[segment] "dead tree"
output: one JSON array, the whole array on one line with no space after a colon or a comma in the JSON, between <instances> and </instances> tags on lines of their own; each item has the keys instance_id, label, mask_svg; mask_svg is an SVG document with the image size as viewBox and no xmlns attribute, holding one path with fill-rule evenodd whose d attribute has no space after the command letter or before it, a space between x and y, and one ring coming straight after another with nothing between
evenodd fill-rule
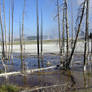
<instances>
[{"instance_id":1,"label":"dead tree","mask_svg":"<svg viewBox=\"0 0 92 92\"><path fill-rule=\"evenodd\" d=\"M38 67L40 67L39 54L39 19L38 6L38 0L36 0L36 12L37 16L36 14L37 18L37 50L38 62Z\"/></svg>"},{"instance_id":2,"label":"dead tree","mask_svg":"<svg viewBox=\"0 0 92 92\"><path fill-rule=\"evenodd\" d=\"M24 21L25 9L25 5L26 1L25 3L26 0L24 0L24 7L22 15L22 35L20 32L21 37L20 35L21 39L21 44L20 42L21 48L21 67L23 73L24 71L24 63L23 59L24 47ZM21 26L20 25L20 27L21 27ZM20 30L21 32L21 29Z\"/></svg>"},{"instance_id":3,"label":"dead tree","mask_svg":"<svg viewBox=\"0 0 92 92\"><path fill-rule=\"evenodd\" d=\"M74 27L73 23L74 19L73 21L73 5L72 1L70 1L71 3L71 24L72 36L71 47L73 47L73 42L74 36L73 38L74 34L74 29L73 25Z\"/></svg>"},{"instance_id":4,"label":"dead tree","mask_svg":"<svg viewBox=\"0 0 92 92\"><path fill-rule=\"evenodd\" d=\"M43 14L41 9L41 57L43 54Z\"/></svg>"},{"instance_id":5,"label":"dead tree","mask_svg":"<svg viewBox=\"0 0 92 92\"><path fill-rule=\"evenodd\" d=\"M66 35L66 45L67 49L66 54L67 59L68 59L69 49L69 32L68 25L68 21L67 8L67 2L68 1L64 0L64 7L63 5L64 9L64 15L65 23Z\"/></svg>"},{"instance_id":6,"label":"dead tree","mask_svg":"<svg viewBox=\"0 0 92 92\"><path fill-rule=\"evenodd\" d=\"M22 42L22 32L21 27L21 23L19 21L19 30L20 42L20 52L21 64L21 71L23 71L23 53L22 50L23 52L22 47L23 49L22 45L23 47Z\"/></svg>"},{"instance_id":7,"label":"dead tree","mask_svg":"<svg viewBox=\"0 0 92 92\"><path fill-rule=\"evenodd\" d=\"M65 48L64 50L65 44L65 22L64 15L65 17L64 11L64 7L63 9L63 18L62 23L63 27L62 38L62 52L64 55L65 52Z\"/></svg>"},{"instance_id":8,"label":"dead tree","mask_svg":"<svg viewBox=\"0 0 92 92\"><path fill-rule=\"evenodd\" d=\"M13 62L13 36L14 26L14 22L13 24L14 20L14 0L12 0L12 26L11 39L11 54L12 64Z\"/></svg>"},{"instance_id":9,"label":"dead tree","mask_svg":"<svg viewBox=\"0 0 92 92\"><path fill-rule=\"evenodd\" d=\"M0 21L1 27L2 39L2 57L1 61L5 71L6 80L7 78L6 71L7 73L7 71L5 63L4 64L5 57L4 44L4 34L2 21L1 10L1 1L0 4Z\"/></svg>"},{"instance_id":10,"label":"dead tree","mask_svg":"<svg viewBox=\"0 0 92 92\"><path fill-rule=\"evenodd\" d=\"M59 0L57 0L57 11L58 23L58 32L59 42L60 54L62 54L61 41L61 36L60 23L60 9Z\"/></svg>"},{"instance_id":11,"label":"dead tree","mask_svg":"<svg viewBox=\"0 0 92 92\"><path fill-rule=\"evenodd\" d=\"M4 59L5 58L5 54L4 43L4 34L2 21L1 10L1 2L0 5L0 21L1 27L2 39L2 58Z\"/></svg>"},{"instance_id":12,"label":"dead tree","mask_svg":"<svg viewBox=\"0 0 92 92\"><path fill-rule=\"evenodd\" d=\"M85 2L84 0L81 10L81 14L80 14L78 26L77 30L76 39L75 37L74 45L71 52L68 62L64 63L64 65L63 65L66 69L70 69L70 65L72 58L73 55L75 50L76 45L78 38L80 30L80 29L82 22L84 14L85 8Z\"/></svg>"},{"instance_id":13,"label":"dead tree","mask_svg":"<svg viewBox=\"0 0 92 92\"><path fill-rule=\"evenodd\" d=\"M6 34L7 30L6 29L6 24L5 11L5 0L3 0L3 7L4 19L4 24L5 36L5 41L6 53L6 57L7 55L7 47Z\"/></svg>"},{"instance_id":14,"label":"dead tree","mask_svg":"<svg viewBox=\"0 0 92 92\"><path fill-rule=\"evenodd\" d=\"M63 13L62 26L62 31L63 29L62 34L62 48L61 46L62 50L61 63L61 64L65 62L64 60L65 54L65 15L64 6L63 9Z\"/></svg>"},{"instance_id":15,"label":"dead tree","mask_svg":"<svg viewBox=\"0 0 92 92\"><path fill-rule=\"evenodd\" d=\"M85 39L84 52L84 71L86 71L86 67L87 55L88 53L87 52L88 40L88 25L89 13L89 0L86 0L86 22L85 35Z\"/></svg>"},{"instance_id":16,"label":"dead tree","mask_svg":"<svg viewBox=\"0 0 92 92\"><path fill-rule=\"evenodd\" d=\"M22 15L22 44L24 45L24 22L25 10L25 1L27 0L24 0L24 7ZM23 53L24 51L24 46L23 47Z\"/></svg>"},{"instance_id":17,"label":"dead tree","mask_svg":"<svg viewBox=\"0 0 92 92\"><path fill-rule=\"evenodd\" d=\"M10 63L10 0L9 1L9 45L8 43L9 47L8 50L8 55L9 61Z\"/></svg>"},{"instance_id":18,"label":"dead tree","mask_svg":"<svg viewBox=\"0 0 92 92\"><path fill-rule=\"evenodd\" d=\"M43 13L41 9L41 34L40 32L41 40L41 58L42 68L43 66Z\"/></svg>"},{"instance_id":19,"label":"dead tree","mask_svg":"<svg viewBox=\"0 0 92 92\"><path fill-rule=\"evenodd\" d=\"M69 32L68 25L68 21L67 8L67 2L68 1L64 0L63 9L63 33L65 29L66 33L66 61L67 61L69 54Z\"/></svg>"}]
</instances>

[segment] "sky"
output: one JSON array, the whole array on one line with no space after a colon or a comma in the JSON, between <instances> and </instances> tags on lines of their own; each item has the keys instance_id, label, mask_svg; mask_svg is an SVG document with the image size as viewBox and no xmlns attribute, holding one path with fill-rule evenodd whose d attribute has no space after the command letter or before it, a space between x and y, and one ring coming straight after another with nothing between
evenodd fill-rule
<instances>
[{"instance_id":1,"label":"sky","mask_svg":"<svg viewBox=\"0 0 92 92\"><path fill-rule=\"evenodd\" d=\"M92 0L89 0L89 32L92 32ZM85 0L77 0L78 4L78 6ZM84 18L84 20L85 20L85 19ZM85 28L85 27L84 26L84 28Z\"/></svg>"},{"instance_id":2,"label":"sky","mask_svg":"<svg viewBox=\"0 0 92 92\"><path fill-rule=\"evenodd\" d=\"M40 16L41 18L40 14L41 16L41 9L43 12L43 27L44 35L45 35L49 36L47 37L52 36L53 38L57 38L58 34L57 23L57 18L54 19L54 18L57 14L56 0L38 0L39 2L39 23L41 19ZM36 0L26 0L25 16L24 17L24 32L25 36L29 36L36 35L36 21L37 23L36 18ZM19 36L19 21L22 21L22 11L23 13L24 0L14 0L14 38L18 38ZM68 0L68 20L70 35L71 37L71 10L72 10L74 17L73 16L74 20L74 25L75 27L75 23L78 13L77 15L78 11L78 8L81 3L84 0L71 0L71 1L70 3L70 0ZM9 0L5 0L5 8L6 22L7 32L7 36L8 38L9 24ZM62 30L62 0L60 0L61 8L60 12L61 16L60 15L61 27L61 32ZM2 1L4 0L0 0L1 2L2 15L3 21L3 26L4 24L3 8L3 3ZM92 0L89 1L91 1L90 4L91 2L90 7L90 11L91 11ZM90 12L90 22L92 18L91 19L91 15L92 13ZM73 9L71 9L71 4L72 1L72 5ZM91 30L91 27L90 28Z\"/></svg>"}]
</instances>

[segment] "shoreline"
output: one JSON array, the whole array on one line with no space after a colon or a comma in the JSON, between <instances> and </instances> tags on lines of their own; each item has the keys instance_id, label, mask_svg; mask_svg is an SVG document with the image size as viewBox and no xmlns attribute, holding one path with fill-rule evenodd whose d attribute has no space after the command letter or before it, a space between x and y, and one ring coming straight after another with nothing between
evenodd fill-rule
<instances>
[{"instance_id":1,"label":"shoreline","mask_svg":"<svg viewBox=\"0 0 92 92\"><path fill-rule=\"evenodd\" d=\"M43 46L43 53L59 53L60 52L58 42L51 42L49 43L44 43ZM36 54L37 52L37 44L25 44L25 48L24 46L25 50L24 52L27 53ZM76 45L75 53L84 53L84 41L79 41L78 43L77 41L77 47ZM18 45L13 45L13 52L16 53L20 53L20 45L16 44ZM72 48L71 50L71 42L69 42L69 50L71 53ZM89 47L89 52L91 52L91 42L90 40ZM9 50L9 45L7 45L7 53ZM2 48L0 44L0 53L2 50ZM64 48L66 52L66 43L65 45L65 48ZM38 49L41 49L41 46L39 45L40 48Z\"/></svg>"}]
</instances>

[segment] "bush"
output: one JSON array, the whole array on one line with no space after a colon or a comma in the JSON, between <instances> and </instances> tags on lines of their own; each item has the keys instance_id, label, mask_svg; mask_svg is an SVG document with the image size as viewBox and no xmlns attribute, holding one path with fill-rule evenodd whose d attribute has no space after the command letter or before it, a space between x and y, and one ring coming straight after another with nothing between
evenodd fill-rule
<instances>
[{"instance_id":1,"label":"bush","mask_svg":"<svg viewBox=\"0 0 92 92\"><path fill-rule=\"evenodd\" d=\"M2 85L0 88L0 92L19 92L19 88L15 86L9 85Z\"/></svg>"}]
</instances>

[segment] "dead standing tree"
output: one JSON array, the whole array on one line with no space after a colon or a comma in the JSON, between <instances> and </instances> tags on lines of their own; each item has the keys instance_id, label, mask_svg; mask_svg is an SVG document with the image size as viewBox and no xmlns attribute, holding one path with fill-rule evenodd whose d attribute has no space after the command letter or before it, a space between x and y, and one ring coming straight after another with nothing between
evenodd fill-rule
<instances>
[{"instance_id":1,"label":"dead standing tree","mask_svg":"<svg viewBox=\"0 0 92 92\"><path fill-rule=\"evenodd\" d=\"M2 39L2 58L4 59L5 58L5 54L4 43L4 34L2 21L1 10L1 1L0 4L0 21L1 27Z\"/></svg>"},{"instance_id":2,"label":"dead standing tree","mask_svg":"<svg viewBox=\"0 0 92 92\"><path fill-rule=\"evenodd\" d=\"M21 39L21 44L20 42L21 46L21 67L23 73L24 71L24 63L23 59L24 55L23 56L24 50L24 20L25 10L25 6L26 0L24 0L24 6L22 16L22 35L20 31ZM21 28L21 25L20 26ZM21 29L20 30L21 32Z\"/></svg>"},{"instance_id":3,"label":"dead standing tree","mask_svg":"<svg viewBox=\"0 0 92 92\"><path fill-rule=\"evenodd\" d=\"M5 36L5 41L6 53L6 58L7 56L7 47L6 34L7 30L6 29L6 24L5 11L5 0L3 0L3 7L4 19L4 24Z\"/></svg>"},{"instance_id":4,"label":"dead standing tree","mask_svg":"<svg viewBox=\"0 0 92 92\"><path fill-rule=\"evenodd\" d=\"M73 44L74 40L73 42L74 36L74 26L73 22L74 24L73 12L73 5L72 0L70 1L71 3L71 24L72 36L71 47L73 47Z\"/></svg>"},{"instance_id":5,"label":"dead standing tree","mask_svg":"<svg viewBox=\"0 0 92 92\"><path fill-rule=\"evenodd\" d=\"M40 67L39 54L39 19L38 6L38 0L36 0L36 12L37 16L36 14L37 18L37 50L38 62L38 67Z\"/></svg>"},{"instance_id":6,"label":"dead standing tree","mask_svg":"<svg viewBox=\"0 0 92 92\"><path fill-rule=\"evenodd\" d=\"M57 0L57 11L58 23L58 33L59 43L60 53L62 56L62 52L61 43L61 32L60 28L61 30L60 23L60 9L59 0Z\"/></svg>"},{"instance_id":7,"label":"dead standing tree","mask_svg":"<svg viewBox=\"0 0 92 92\"><path fill-rule=\"evenodd\" d=\"M14 23L14 0L12 0L12 26L11 39L11 53L12 65L13 63L13 33L14 29L13 31L14 25L13 21Z\"/></svg>"},{"instance_id":8,"label":"dead standing tree","mask_svg":"<svg viewBox=\"0 0 92 92\"><path fill-rule=\"evenodd\" d=\"M68 59L69 51L69 35L68 22L68 18L67 7L68 9L67 5L67 1L65 0L64 1L64 7L65 15L65 19L66 31L66 45L67 49L66 54L67 59Z\"/></svg>"},{"instance_id":9,"label":"dead standing tree","mask_svg":"<svg viewBox=\"0 0 92 92\"><path fill-rule=\"evenodd\" d=\"M41 59L42 66L43 68L43 13L41 9L41 34L40 32L41 38L41 57L42 61Z\"/></svg>"},{"instance_id":10,"label":"dead standing tree","mask_svg":"<svg viewBox=\"0 0 92 92\"><path fill-rule=\"evenodd\" d=\"M64 48L65 44L64 46L65 36L64 38L65 34L66 31L66 61L62 63L66 63L69 57L69 33L68 24L68 20L67 7L68 9L67 5L67 1L65 0L63 0L63 50Z\"/></svg>"},{"instance_id":11,"label":"dead standing tree","mask_svg":"<svg viewBox=\"0 0 92 92\"><path fill-rule=\"evenodd\" d=\"M84 71L86 71L86 64L88 54L87 56L88 53L87 52L88 40L88 25L89 13L89 0L86 0L86 22L85 35L85 39L84 52Z\"/></svg>"},{"instance_id":12,"label":"dead standing tree","mask_svg":"<svg viewBox=\"0 0 92 92\"><path fill-rule=\"evenodd\" d=\"M63 29L62 36L62 52L64 56L65 51L64 47L65 49L65 22L64 15L65 17L64 11L64 7L63 9L63 16L62 25L63 25L62 29L63 27L62 31Z\"/></svg>"},{"instance_id":13,"label":"dead standing tree","mask_svg":"<svg viewBox=\"0 0 92 92\"><path fill-rule=\"evenodd\" d=\"M24 67L23 62L23 51L22 53L23 49L22 51L23 48L22 45L23 47L22 42L22 32L21 27L21 23L19 21L19 30L20 42L20 50L21 54L20 52L21 64L21 70L22 72Z\"/></svg>"},{"instance_id":14,"label":"dead standing tree","mask_svg":"<svg viewBox=\"0 0 92 92\"><path fill-rule=\"evenodd\" d=\"M70 69L70 62L71 64L72 57L74 53L77 42L80 30L80 29L82 22L84 14L85 8L85 4L86 0L85 0L82 5L81 12L80 11L79 21L78 25L77 32L75 39L73 49L72 47L72 51L69 58L67 62L63 64L64 68L69 69Z\"/></svg>"},{"instance_id":15,"label":"dead standing tree","mask_svg":"<svg viewBox=\"0 0 92 92\"><path fill-rule=\"evenodd\" d=\"M62 50L61 63L61 64L64 63L65 51L65 15L64 6L63 8L63 13L62 26L62 47L61 45Z\"/></svg>"},{"instance_id":16,"label":"dead standing tree","mask_svg":"<svg viewBox=\"0 0 92 92\"><path fill-rule=\"evenodd\" d=\"M5 57L4 44L4 36L3 25L2 20L1 7L1 1L0 4L0 21L1 27L2 39L2 61L1 59L2 63L3 67L4 67L6 79L7 79L7 74L6 73L7 71L5 63L4 64Z\"/></svg>"},{"instance_id":17,"label":"dead standing tree","mask_svg":"<svg viewBox=\"0 0 92 92\"><path fill-rule=\"evenodd\" d=\"M9 1L9 42L8 53L9 63L10 61L10 0Z\"/></svg>"}]
</instances>

